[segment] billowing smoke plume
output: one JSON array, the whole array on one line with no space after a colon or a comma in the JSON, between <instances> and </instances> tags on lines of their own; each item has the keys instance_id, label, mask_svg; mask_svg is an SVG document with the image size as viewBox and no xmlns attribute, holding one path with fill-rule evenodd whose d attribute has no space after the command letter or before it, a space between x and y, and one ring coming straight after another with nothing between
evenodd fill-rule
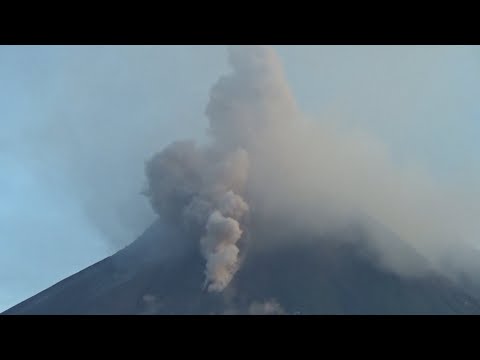
<instances>
[{"instance_id":1,"label":"billowing smoke plume","mask_svg":"<svg viewBox=\"0 0 480 360\"><path fill-rule=\"evenodd\" d=\"M295 106L287 85L281 74L281 68L272 49L267 47L234 48L230 49L230 62L234 70L233 74L222 77L212 89L210 102L206 112L210 120L210 131L214 141L209 147L199 148L191 141L176 142L154 157L147 165L147 175L149 182L149 187L146 193L150 198L153 208L162 216L172 219L183 217L186 227L191 224L203 227L205 232L200 241L201 250L206 260L206 282L210 291L221 291L228 285L238 268L238 258L239 250L237 243L242 235L241 222L249 207L242 197L248 174L249 161L248 150L255 146L278 121L294 114Z\"/></svg>"},{"instance_id":2,"label":"billowing smoke plume","mask_svg":"<svg viewBox=\"0 0 480 360\"><path fill-rule=\"evenodd\" d=\"M182 217L186 226L190 225L204 227L204 234L200 240L201 249L206 261L206 282L210 291L221 291L228 285L238 268L238 258L239 250L237 243L242 235L241 222L249 208L242 196L248 175L249 159L248 152L278 120L294 113L295 108L287 86L281 74L281 69L273 51L267 47L251 47L247 48L230 48L230 62L234 70L233 74L221 78L212 90L207 112L210 119L210 131L213 137L212 145L200 149L191 141L176 142L154 157L147 165L148 189L146 193L150 198L153 207L158 214L172 220Z\"/></svg>"},{"instance_id":3,"label":"billowing smoke plume","mask_svg":"<svg viewBox=\"0 0 480 360\"><path fill-rule=\"evenodd\" d=\"M396 165L382 144L362 132L346 132L326 122L311 121L299 111L286 81L280 62L272 48L263 46L240 46L229 48L229 59L233 72L220 78L212 89L206 112L210 125L211 143L200 147L191 141L175 142L154 157L147 165L148 188L147 192L153 207L160 216L179 222L187 228L199 229L199 246L206 261L206 282L210 291L221 291L228 285L239 266L239 246L246 227L245 215L249 212L251 218L264 214L280 223L292 224L317 235L348 226L354 222L363 221L370 230L371 245L381 252L380 263L399 273L411 275L422 271L412 259L404 257L399 248L383 241L385 237L379 229L383 226L400 239L405 240L435 265L440 264L444 256L468 247L468 237L474 232L475 222L480 212L478 206L461 200L459 193L437 184L421 172ZM271 237L261 240L273 246L277 239Z\"/></svg>"},{"instance_id":4,"label":"billowing smoke plume","mask_svg":"<svg viewBox=\"0 0 480 360\"><path fill-rule=\"evenodd\" d=\"M206 260L206 283L209 291L221 291L226 287L237 270L239 249L237 243L242 235L241 222L248 210L248 206L241 196L248 171L248 160L246 152L242 148L223 155L211 147L199 148L191 141L175 142L153 158L147 165L147 174L149 181L149 186L146 193L150 198L153 208L162 216L172 221L181 218L183 226L202 228L205 234L199 239L202 253Z\"/></svg>"}]
</instances>

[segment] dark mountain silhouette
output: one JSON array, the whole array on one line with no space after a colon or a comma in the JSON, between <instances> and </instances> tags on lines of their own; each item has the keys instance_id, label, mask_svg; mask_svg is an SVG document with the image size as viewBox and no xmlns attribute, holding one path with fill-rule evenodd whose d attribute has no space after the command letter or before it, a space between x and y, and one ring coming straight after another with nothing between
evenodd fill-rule
<instances>
[{"instance_id":1,"label":"dark mountain silhouette","mask_svg":"<svg viewBox=\"0 0 480 360\"><path fill-rule=\"evenodd\" d=\"M197 248L198 238L157 221L133 243L117 253L85 269L6 311L4 314L241 314L265 312L295 314L480 314L480 303L454 283L433 271L427 271L423 277L404 278L379 266L374 253L367 244L367 235L358 227L320 237L304 234L262 221L263 226L253 224L247 237L249 246L242 249L246 255L239 270L230 284L221 294L207 292L204 288L204 261ZM404 243L390 235L386 234L387 241L396 241L398 250L427 268L429 263ZM277 246L270 246L263 242L253 240L263 237L277 237ZM278 309L270 310L266 304L275 303ZM258 309L252 311L254 303ZM271 228L277 229L273 235Z\"/></svg>"}]
</instances>

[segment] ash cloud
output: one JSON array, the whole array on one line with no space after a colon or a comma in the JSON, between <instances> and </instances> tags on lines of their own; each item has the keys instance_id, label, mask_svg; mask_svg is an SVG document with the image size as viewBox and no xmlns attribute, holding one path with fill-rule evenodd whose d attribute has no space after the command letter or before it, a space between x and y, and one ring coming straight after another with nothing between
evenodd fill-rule
<instances>
[{"instance_id":1,"label":"ash cloud","mask_svg":"<svg viewBox=\"0 0 480 360\"><path fill-rule=\"evenodd\" d=\"M175 142L156 155L147 163L146 170L148 181L148 187L145 193L149 198L153 208L160 216L175 222L179 219L182 226L197 228L205 233L200 238L200 249L206 261L205 276L205 284L209 291L222 291L230 282L238 268L239 250L237 243L242 236L241 221L250 208L241 196L248 169L248 159L244 149L237 149L224 155L209 147L198 147L191 141Z\"/></svg>"},{"instance_id":2,"label":"ash cloud","mask_svg":"<svg viewBox=\"0 0 480 360\"><path fill-rule=\"evenodd\" d=\"M198 244L206 261L205 280L210 291L221 291L229 284L239 267L239 246L246 226L245 217L266 216L280 223L294 223L306 231L319 235L347 227L354 222L364 222L370 233L370 246L378 250L380 265L405 276L420 276L424 270L384 237L406 241L436 268L446 272L442 264L446 256L460 264L464 258L461 254L467 249L472 249L472 234L477 234L476 219L480 218L480 208L459 189L437 183L422 170L399 165L392 160L386 147L377 139L362 131L341 128L323 119L311 119L299 109L283 72L280 60L272 48L267 46L235 46L228 48L231 73L221 77L212 88L206 111L209 122L210 143L200 146L191 141L175 142L153 157L146 167L148 183L147 194L155 211L161 216L198 230ZM266 247L280 245L276 238L251 239ZM462 267L471 270L475 264L470 261ZM391 235L381 231L387 228Z\"/></svg>"}]
</instances>

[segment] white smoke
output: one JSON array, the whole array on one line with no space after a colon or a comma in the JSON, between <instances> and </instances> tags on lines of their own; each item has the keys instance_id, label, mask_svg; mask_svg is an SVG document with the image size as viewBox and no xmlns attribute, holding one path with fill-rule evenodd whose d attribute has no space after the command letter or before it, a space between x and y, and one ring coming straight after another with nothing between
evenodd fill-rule
<instances>
[{"instance_id":1,"label":"white smoke","mask_svg":"<svg viewBox=\"0 0 480 360\"><path fill-rule=\"evenodd\" d=\"M249 306L243 309L233 306L229 307L220 314L223 315L289 315L281 305L274 299L270 299L265 301L255 301L251 302ZM293 314L297 315L300 313L296 312ZM216 315L213 312L212 315Z\"/></svg>"},{"instance_id":2,"label":"white smoke","mask_svg":"<svg viewBox=\"0 0 480 360\"><path fill-rule=\"evenodd\" d=\"M151 294L146 294L142 297L143 305L143 310L138 314L141 315L146 315L157 314L160 309L161 309L162 305L162 303L158 300L156 296Z\"/></svg>"},{"instance_id":3,"label":"white smoke","mask_svg":"<svg viewBox=\"0 0 480 360\"><path fill-rule=\"evenodd\" d=\"M251 315L285 315L285 312L281 305L275 300L268 300L270 301L260 302L253 302L250 306L248 310L248 314Z\"/></svg>"},{"instance_id":4,"label":"white smoke","mask_svg":"<svg viewBox=\"0 0 480 360\"><path fill-rule=\"evenodd\" d=\"M213 88L206 112L210 122L209 131L212 142L201 148L189 141L174 143L158 154L147 164L148 193L153 207L162 216L181 220L185 226L197 226L203 232L199 237L200 246L206 261L206 280L209 291L221 291L227 286L238 269L239 249L237 245L245 231L243 217L250 210L252 218L260 214L268 214L270 218L292 222L306 230L319 234L347 226L358 219L373 218L437 265L447 253L469 246L466 240L474 231L480 208L472 202L463 202L458 193L437 184L421 171L396 165L382 144L367 134L353 131L347 132L328 123L311 121L300 112L286 81L279 59L271 47L261 46L237 46L229 48L229 59L233 72L220 78ZM398 273L411 275L420 271L410 259L405 259L395 246L391 246L378 239L378 230L371 228L371 245L381 252L381 262Z\"/></svg>"},{"instance_id":5,"label":"white smoke","mask_svg":"<svg viewBox=\"0 0 480 360\"><path fill-rule=\"evenodd\" d=\"M224 194L220 200L219 207L220 212L226 216L236 219L241 219L244 214L248 211L248 206L243 199L232 191L229 191Z\"/></svg>"}]
</instances>

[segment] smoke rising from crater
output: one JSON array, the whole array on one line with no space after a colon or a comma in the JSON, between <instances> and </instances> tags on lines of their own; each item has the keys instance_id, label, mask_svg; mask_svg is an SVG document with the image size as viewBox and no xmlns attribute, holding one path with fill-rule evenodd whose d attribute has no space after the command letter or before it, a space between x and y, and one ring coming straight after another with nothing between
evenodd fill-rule
<instances>
[{"instance_id":1,"label":"smoke rising from crater","mask_svg":"<svg viewBox=\"0 0 480 360\"><path fill-rule=\"evenodd\" d=\"M386 228L400 239L405 240L438 268L447 255L461 261L463 252L470 247L471 234L478 230L475 224L480 214L480 208L475 202L466 200L462 190L435 183L429 176L418 169L401 166L393 161L383 144L368 134L360 131L342 129L325 120L311 120L299 110L285 78L279 58L270 46L235 46L228 49L232 72L220 78L213 87L206 111L209 122L210 143L200 146L191 141L175 142L153 157L147 165L148 195L153 207L160 216L172 219L181 219L184 226L195 226L200 229L199 244L206 261L206 282L210 291L222 291L228 284L238 269L239 247L245 224L243 218L248 211L251 217L265 214L281 223L293 223L306 231L321 234L346 227L355 222L374 219L365 223L371 234L370 245L380 253L380 264L402 275L418 275L422 270L394 246L385 241L375 223ZM264 242L266 246L275 246L277 239L251 239ZM465 267L475 265L470 261Z\"/></svg>"},{"instance_id":2,"label":"smoke rising from crater","mask_svg":"<svg viewBox=\"0 0 480 360\"><path fill-rule=\"evenodd\" d=\"M176 142L154 157L147 165L146 171L149 184L145 194L150 197L153 208L162 216L174 219L182 215L187 224L192 221L204 229L205 233L200 240L202 252L206 260L206 282L210 291L221 291L226 287L238 268L238 256L239 250L235 243L240 240L242 233L240 222L249 207L242 197L243 190L248 177L249 159L248 152L278 120L280 115L284 116L294 112L295 108L286 83L281 75L281 68L272 49L267 47L256 47L238 48L232 47L230 51L230 62L234 70L232 74L221 78L211 91L211 98L206 111L210 121L210 130L213 140L210 145L197 148L192 141Z\"/></svg>"},{"instance_id":3,"label":"smoke rising from crater","mask_svg":"<svg viewBox=\"0 0 480 360\"><path fill-rule=\"evenodd\" d=\"M236 245L242 235L240 222L248 209L248 205L237 192L241 193L245 182L248 169L248 159L244 150L238 149L225 155L217 152L212 147L197 147L192 141L175 142L153 157L147 164L146 171L149 182L148 187L145 193L150 199L152 206L159 215L174 222L181 218L182 225L189 227L193 226L198 228L205 233L199 240L202 253L206 261L206 283L209 291L221 291L227 286L238 268L238 258L239 250Z\"/></svg>"}]
</instances>

